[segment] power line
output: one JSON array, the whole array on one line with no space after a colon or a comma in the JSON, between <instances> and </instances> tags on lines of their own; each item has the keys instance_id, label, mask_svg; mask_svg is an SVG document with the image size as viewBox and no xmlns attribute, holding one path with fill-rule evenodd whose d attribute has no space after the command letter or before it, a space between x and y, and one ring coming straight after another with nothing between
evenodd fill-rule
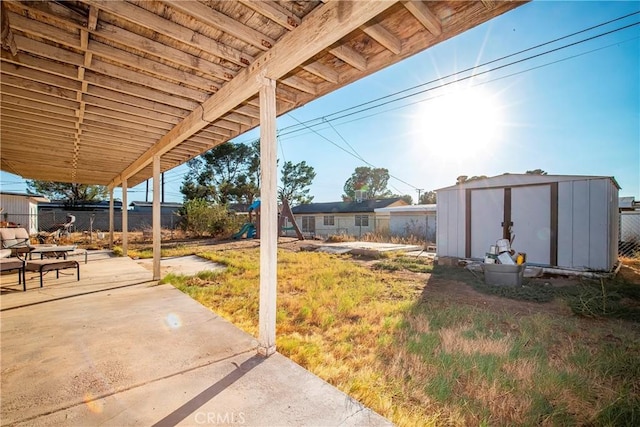
<instances>
[{"instance_id":1,"label":"power line","mask_svg":"<svg viewBox=\"0 0 640 427\"><path fill-rule=\"evenodd\" d=\"M513 73L488 80L469 86L470 87L476 87L491 83L539 69L562 62L615 46L620 44L639 39L640 35L632 38L617 42L611 44L574 55L553 61ZM339 122L338 125L342 125L369 118L382 114L401 109L421 103L436 99L446 95L441 95L429 96L429 97L398 106L375 112L371 114L354 118L350 120ZM298 133L301 131L292 132L290 133L297 133L296 136L289 136L289 138L293 138L305 135L312 132ZM340 117L330 120L326 120L327 124L333 121L344 117ZM414 95L422 94L420 92ZM319 128L323 130L327 128Z\"/></svg>"},{"instance_id":2,"label":"power line","mask_svg":"<svg viewBox=\"0 0 640 427\"><path fill-rule=\"evenodd\" d=\"M375 165L367 161L361 157L355 154L350 152L337 144L323 135L317 132L313 129L309 127L309 129L316 134L341 150L370 166L370 167L377 168ZM413 188L418 188L413 185L391 174L389 174L390 177L395 179ZM291 113L287 113L290 117L302 124L299 120L292 116Z\"/></svg>"},{"instance_id":3,"label":"power line","mask_svg":"<svg viewBox=\"0 0 640 427\"><path fill-rule=\"evenodd\" d=\"M446 76L417 85L350 107L335 112L321 117L305 121L305 124L320 120L325 120L329 117L367 105L396 96L403 93L463 74L474 70L521 54L574 36L609 24L629 17L640 13L640 11L637 11L587 28L522 50L486 62L482 64L467 68L463 70L452 73ZM622 30L638 24L638 22L625 26L557 48L510 63L481 73L476 75L480 75L512 65L569 47ZM280 132L300 125L291 125L280 129ZM460 81L455 79L452 83ZM405 99L400 97L398 100ZM466 79L474 76L470 76L464 79ZM291 132L286 132L285 135Z\"/></svg>"}]
</instances>

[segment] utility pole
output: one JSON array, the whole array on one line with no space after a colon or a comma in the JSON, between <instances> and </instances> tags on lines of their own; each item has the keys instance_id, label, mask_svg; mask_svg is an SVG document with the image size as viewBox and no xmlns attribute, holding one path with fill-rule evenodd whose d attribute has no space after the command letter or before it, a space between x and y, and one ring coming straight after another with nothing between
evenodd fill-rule
<instances>
[{"instance_id":1,"label":"utility pole","mask_svg":"<svg viewBox=\"0 0 640 427\"><path fill-rule=\"evenodd\" d=\"M418 199L416 204L420 204L420 200L421 192L425 191L423 190L425 189L417 188L416 190L418 194Z\"/></svg>"}]
</instances>

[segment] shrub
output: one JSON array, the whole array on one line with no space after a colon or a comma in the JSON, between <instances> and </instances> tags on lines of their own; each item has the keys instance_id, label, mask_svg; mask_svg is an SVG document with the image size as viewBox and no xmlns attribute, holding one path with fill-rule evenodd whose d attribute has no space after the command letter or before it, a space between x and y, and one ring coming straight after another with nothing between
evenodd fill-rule
<instances>
[{"instance_id":1,"label":"shrub","mask_svg":"<svg viewBox=\"0 0 640 427\"><path fill-rule=\"evenodd\" d=\"M183 207L184 215L184 220L181 224L182 229L197 237L208 235L215 237L224 236L232 233L238 226L239 222L235 215L229 213L225 205L214 205L203 199L194 199L185 202Z\"/></svg>"}]
</instances>

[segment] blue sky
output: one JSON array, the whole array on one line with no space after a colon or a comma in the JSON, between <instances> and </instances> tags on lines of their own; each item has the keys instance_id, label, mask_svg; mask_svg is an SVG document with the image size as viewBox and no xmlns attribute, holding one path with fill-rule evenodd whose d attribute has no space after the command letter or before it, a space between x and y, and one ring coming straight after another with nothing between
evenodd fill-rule
<instances>
[{"instance_id":1,"label":"blue sky","mask_svg":"<svg viewBox=\"0 0 640 427\"><path fill-rule=\"evenodd\" d=\"M279 159L296 163L304 160L315 168L317 175L311 190L315 202L340 201L344 183L358 166L386 167L392 176L388 186L395 194L410 194L416 201L418 190L427 191L453 185L459 175L498 175L506 172L519 173L540 168L551 174L613 176L621 186L620 196L634 196L640 201L640 24L640 13L502 60L498 59L612 20L640 10L640 2L534 1L415 56L321 98L279 118ZM165 173L166 201L183 201L179 190L186 167L182 166ZM419 85L424 86L402 93L408 95L429 89L423 93L375 108L376 102L345 112L354 114L340 118L337 112L384 96L387 102L396 99L393 94ZM18 176L1 173L2 191L25 191L24 183ZM145 200L145 184L129 190L129 200ZM236 142L250 142L258 137L255 130L236 138ZM455 73L475 67L473 71L446 78ZM306 127L299 124L314 119Z\"/></svg>"}]
</instances>

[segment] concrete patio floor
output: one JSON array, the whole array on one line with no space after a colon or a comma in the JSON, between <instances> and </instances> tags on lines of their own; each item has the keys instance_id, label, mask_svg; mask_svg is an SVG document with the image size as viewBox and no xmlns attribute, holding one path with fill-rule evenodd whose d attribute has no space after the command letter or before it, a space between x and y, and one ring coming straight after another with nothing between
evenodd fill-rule
<instances>
[{"instance_id":1,"label":"concrete patio floor","mask_svg":"<svg viewBox=\"0 0 640 427\"><path fill-rule=\"evenodd\" d=\"M171 286L154 284L149 271L129 258L101 257L95 260L90 256L89 264L81 264L81 281L77 283L75 275L46 275L44 288L38 288L38 279L28 274L27 292L22 292L15 277L2 275L1 319L1 424L17 426L102 425L112 426L235 425L258 426L383 426L390 422L280 354L265 359L255 355L255 339Z\"/></svg>"}]
</instances>

